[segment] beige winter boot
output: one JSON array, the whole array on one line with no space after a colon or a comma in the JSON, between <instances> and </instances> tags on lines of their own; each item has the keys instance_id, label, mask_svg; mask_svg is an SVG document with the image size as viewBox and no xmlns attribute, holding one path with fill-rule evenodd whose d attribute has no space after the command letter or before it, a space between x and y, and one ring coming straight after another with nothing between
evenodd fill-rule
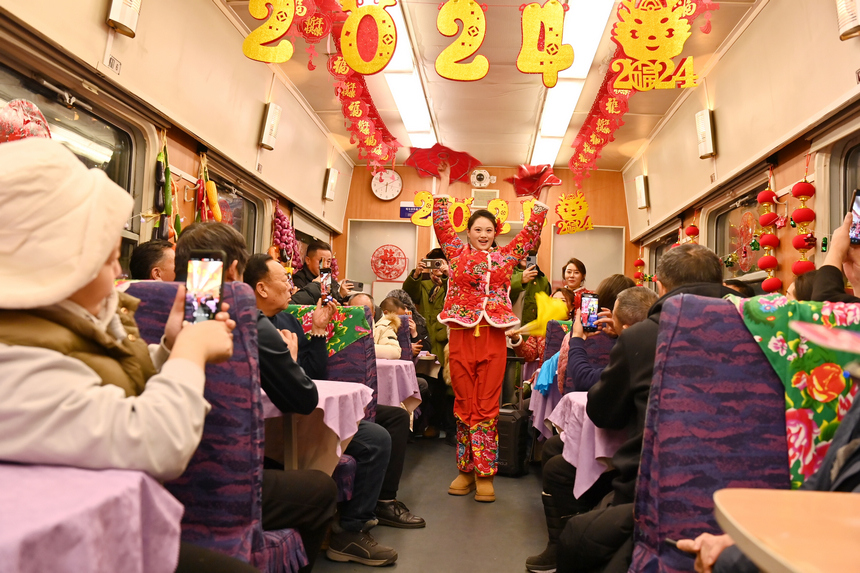
<instances>
[{"instance_id":1,"label":"beige winter boot","mask_svg":"<svg viewBox=\"0 0 860 573\"><path fill-rule=\"evenodd\" d=\"M493 481L494 476L477 476L476 483L477 490L475 496L475 500L479 502L494 502L495 500Z\"/></svg>"},{"instance_id":2,"label":"beige winter boot","mask_svg":"<svg viewBox=\"0 0 860 573\"><path fill-rule=\"evenodd\" d=\"M453 480L449 487L448 491L449 495L462 496L466 495L476 488L475 477L474 472L466 472L460 471L458 477Z\"/></svg>"}]
</instances>

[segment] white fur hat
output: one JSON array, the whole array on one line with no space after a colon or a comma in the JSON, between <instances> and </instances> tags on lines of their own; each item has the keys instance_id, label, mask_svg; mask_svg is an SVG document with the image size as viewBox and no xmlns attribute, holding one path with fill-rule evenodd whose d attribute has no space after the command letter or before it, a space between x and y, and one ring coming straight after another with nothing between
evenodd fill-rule
<instances>
[{"instance_id":1,"label":"white fur hat","mask_svg":"<svg viewBox=\"0 0 860 573\"><path fill-rule=\"evenodd\" d=\"M94 279L119 240L123 229L132 212L134 201L126 191L109 180L105 173L97 169L87 169L78 158L57 141L39 138L0 144L0 308L24 309L50 305L64 300Z\"/></svg>"}]
</instances>

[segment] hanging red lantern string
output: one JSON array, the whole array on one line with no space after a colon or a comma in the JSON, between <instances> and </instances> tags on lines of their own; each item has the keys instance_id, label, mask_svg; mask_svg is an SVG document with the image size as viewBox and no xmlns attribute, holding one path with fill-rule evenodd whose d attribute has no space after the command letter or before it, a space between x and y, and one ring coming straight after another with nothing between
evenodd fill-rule
<instances>
[{"instance_id":1,"label":"hanging red lantern string","mask_svg":"<svg viewBox=\"0 0 860 573\"><path fill-rule=\"evenodd\" d=\"M807 181L808 171L811 154L807 154L805 171L803 180L795 184L791 189L792 196L800 201L800 206L792 214L792 218L797 226L797 234L792 240L792 246L799 251L801 258L792 265L792 272L798 276L815 269L815 263L807 259L806 252L816 249L817 241L813 232L809 232L809 225L815 221L816 216L814 211L806 206L806 202L815 195L815 187Z\"/></svg>"},{"instance_id":2,"label":"hanging red lantern string","mask_svg":"<svg viewBox=\"0 0 860 573\"><path fill-rule=\"evenodd\" d=\"M700 209L696 209L692 223L684 229L685 235L689 238L689 242L698 243L698 237L700 233L698 226L699 215L700 213Z\"/></svg>"},{"instance_id":3,"label":"hanging red lantern string","mask_svg":"<svg viewBox=\"0 0 860 573\"><path fill-rule=\"evenodd\" d=\"M653 275L649 275L644 272L646 264L644 260L644 247L640 244L639 256L634 262L634 266L636 269L634 276L637 286L643 286L644 282L649 282L653 281Z\"/></svg>"},{"instance_id":4,"label":"hanging red lantern string","mask_svg":"<svg viewBox=\"0 0 860 573\"><path fill-rule=\"evenodd\" d=\"M768 187L757 195L757 202L761 207L762 211L759 217L759 224L762 228L763 233L759 239L760 246L765 249L765 253L757 263L759 268L767 272L768 278L763 281L762 288L767 293L778 291L782 288L782 282L779 278L774 276L774 272L779 265L774 251L779 245L779 240L775 233L775 226L779 217L775 210L775 205L778 201L775 193L772 189L772 166L768 178Z\"/></svg>"}]
</instances>

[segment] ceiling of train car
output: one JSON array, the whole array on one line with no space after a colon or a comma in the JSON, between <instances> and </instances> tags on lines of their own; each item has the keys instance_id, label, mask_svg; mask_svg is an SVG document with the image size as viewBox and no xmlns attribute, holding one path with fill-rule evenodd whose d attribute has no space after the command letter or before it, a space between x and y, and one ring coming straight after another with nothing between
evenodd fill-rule
<instances>
[{"instance_id":1,"label":"ceiling of train car","mask_svg":"<svg viewBox=\"0 0 860 573\"><path fill-rule=\"evenodd\" d=\"M450 81L437 75L434 65L437 55L455 39L443 36L436 30L436 18L441 2L401 0L412 50L429 101L436 135L440 143L475 156L488 166L512 166L529 162L540 127L541 113L546 92L539 75L522 73L517 70L516 61L521 39L519 7L523 0L495 0L486 11L487 35L478 53L486 56L491 63L487 77L475 82ZM339 102L334 93L333 80L325 68L327 55L333 52L333 45L322 43L316 47L315 70L308 70L307 45L300 39L293 39L295 50L292 59L279 66L354 162L359 163L356 146L350 143ZM615 134L615 141L606 146L597 165L598 169L621 170L648 140L651 134L682 93L680 89L638 93L631 97L624 125ZM719 9L712 13L712 31L705 35L698 27L705 22L701 18L694 23L692 35L685 45L683 56L693 56L697 75L707 70L719 48L759 0L719 1ZM617 19L614 7L589 67L584 85L555 162L556 166L566 166L572 152L571 146L592 105L615 48L609 34ZM384 73L366 77L369 89L382 118L391 132L406 147L398 153L398 164L407 159L410 140ZM221 0L240 20L246 33L260 24L248 14L248 0ZM565 37L564 42L573 43L576 54L588 53L588 49L577 46L575 41ZM581 2L598 2L602 0L570 0L570 5ZM398 28L399 44L408 35Z\"/></svg>"}]
</instances>

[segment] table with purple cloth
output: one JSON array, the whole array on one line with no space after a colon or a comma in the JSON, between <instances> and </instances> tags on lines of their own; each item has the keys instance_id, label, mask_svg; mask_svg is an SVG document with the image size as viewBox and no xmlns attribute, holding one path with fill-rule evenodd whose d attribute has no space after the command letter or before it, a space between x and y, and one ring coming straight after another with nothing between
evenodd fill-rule
<instances>
[{"instance_id":1,"label":"table with purple cloth","mask_svg":"<svg viewBox=\"0 0 860 573\"><path fill-rule=\"evenodd\" d=\"M315 380L319 396L317 408L309 415L292 414L284 416L262 391L263 410L266 428L266 456L281 462L289 469L317 469L331 475L345 449L351 440L365 414L365 408L372 400L372 390L363 384L333 381Z\"/></svg>"},{"instance_id":2,"label":"table with purple cloth","mask_svg":"<svg viewBox=\"0 0 860 573\"><path fill-rule=\"evenodd\" d=\"M544 440L549 439L553 434L553 426L549 419L551 414L559 403L562 397L556 384L551 384L549 388L546 397L538 391L532 391L528 409L533 413L533 426Z\"/></svg>"},{"instance_id":3,"label":"table with purple cloth","mask_svg":"<svg viewBox=\"0 0 860 573\"><path fill-rule=\"evenodd\" d=\"M619 447L627 440L627 430L608 430L597 428L586 414L587 392L569 392L563 396L547 419L560 430L564 444L562 456L567 462L577 468L574 486L574 496L578 498L583 494L595 483L602 473L612 468L611 459Z\"/></svg>"},{"instance_id":4,"label":"table with purple cloth","mask_svg":"<svg viewBox=\"0 0 860 573\"><path fill-rule=\"evenodd\" d=\"M177 565L181 532L180 523L184 508L163 486L143 472L120 470L87 470L68 467L0 464L0 569L4 572L122 572L161 573L174 571Z\"/></svg>"},{"instance_id":5,"label":"table with purple cloth","mask_svg":"<svg viewBox=\"0 0 860 573\"><path fill-rule=\"evenodd\" d=\"M411 415L421 402L421 397L418 385L415 366L411 361L378 359L377 364L378 388L378 404L394 406L403 406Z\"/></svg>"}]
</instances>

